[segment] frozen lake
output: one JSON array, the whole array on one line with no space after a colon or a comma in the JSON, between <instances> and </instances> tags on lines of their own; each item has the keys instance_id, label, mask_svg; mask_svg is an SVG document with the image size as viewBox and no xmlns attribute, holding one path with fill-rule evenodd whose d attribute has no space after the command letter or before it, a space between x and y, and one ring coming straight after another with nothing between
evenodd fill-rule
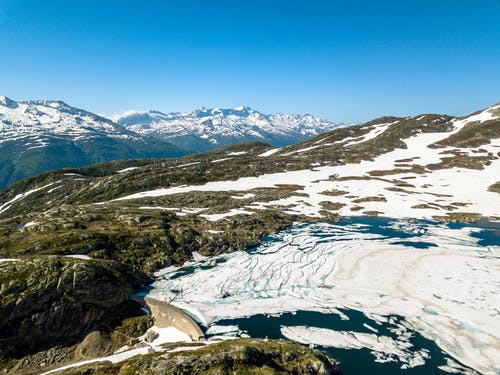
<instances>
[{"instance_id":1,"label":"frozen lake","mask_svg":"<svg viewBox=\"0 0 500 375\"><path fill-rule=\"evenodd\" d=\"M342 361L346 373L358 373L370 369L370 373L401 373L401 369L412 374L477 371L495 374L500 370L500 229L499 223L481 222L473 225L445 224L428 221L409 222L404 220L365 218L346 218L342 222L301 225L268 238L258 248L208 259L197 257L195 262L182 268L163 270L149 292L150 296L163 299L186 310L207 329L208 337L246 335L272 338L285 337L300 342L324 347L336 358Z\"/></svg>"}]
</instances>

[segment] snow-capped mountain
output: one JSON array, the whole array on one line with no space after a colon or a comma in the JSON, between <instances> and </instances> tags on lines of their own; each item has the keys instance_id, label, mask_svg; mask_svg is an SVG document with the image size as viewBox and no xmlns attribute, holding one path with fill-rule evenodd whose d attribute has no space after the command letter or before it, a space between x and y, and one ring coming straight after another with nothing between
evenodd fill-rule
<instances>
[{"instance_id":1,"label":"snow-capped mountain","mask_svg":"<svg viewBox=\"0 0 500 375\"><path fill-rule=\"evenodd\" d=\"M157 111L142 112L132 111L119 115L111 117L116 123L138 133L152 136L171 141L178 146L195 151L202 151L240 142L257 140L276 146L282 146L296 143L330 130L339 125L310 115L276 114L267 115L245 106L241 106L230 109L216 108L212 109L202 108L191 112L183 113L176 112L167 114Z\"/></svg>"},{"instance_id":2,"label":"snow-capped mountain","mask_svg":"<svg viewBox=\"0 0 500 375\"><path fill-rule=\"evenodd\" d=\"M72 107L61 101L50 101L44 100L16 102L4 96L0 96L0 139L6 139L14 137L28 136L32 137L37 135L44 136L48 135L69 136L76 137L76 142L86 137L105 136L121 139L133 139L138 140L142 138L105 118L83 110ZM44 142L42 139L32 147L43 146Z\"/></svg>"},{"instance_id":3,"label":"snow-capped mountain","mask_svg":"<svg viewBox=\"0 0 500 375\"><path fill-rule=\"evenodd\" d=\"M167 142L132 132L116 124L110 120L87 111L72 107L61 101L48 101L42 100L17 102L4 96L0 96L0 188L11 182L43 171L65 167L79 167L93 163L125 158L178 156L184 153Z\"/></svg>"}]
</instances>

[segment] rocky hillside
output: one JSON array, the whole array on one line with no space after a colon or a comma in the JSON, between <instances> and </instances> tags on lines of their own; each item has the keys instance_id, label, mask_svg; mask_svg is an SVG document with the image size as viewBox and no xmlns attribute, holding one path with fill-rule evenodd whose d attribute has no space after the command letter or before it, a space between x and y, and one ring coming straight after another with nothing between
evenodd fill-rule
<instances>
[{"instance_id":1,"label":"rocky hillside","mask_svg":"<svg viewBox=\"0 0 500 375\"><path fill-rule=\"evenodd\" d=\"M267 115L245 106L241 106L230 109L223 109L219 108L211 109L203 108L192 112L182 113L177 112L166 114L158 111L140 112L133 111L111 117L117 123L135 132L167 140L185 149L193 151L202 151L248 141L260 141L276 146L281 146L293 144L328 131L339 125L311 115L275 114Z\"/></svg>"},{"instance_id":2,"label":"rocky hillside","mask_svg":"<svg viewBox=\"0 0 500 375\"><path fill-rule=\"evenodd\" d=\"M84 110L74 108L61 101L41 101L17 102L2 96L0 102L0 188L20 179L45 171L68 167L80 167L94 163L119 159L146 157L167 157L183 155L187 153L167 142L131 132L109 120Z\"/></svg>"},{"instance_id":3,"label":"rocky hillside","mask_svg":"<svg viewBox=\"0 0 500 375\"><path fill-rule=\"evenodd\" d=\"M495 198L488 189L493 190L498 178L496 171L500 149L499 140L500 104L468 116L456 118L444 115L421 115L409 118L387 117L371 121L363 125L340 128L293 146L274 148L262 143L248 143L176 159L136 160L101 164L81 169L70 169L43 174L13 185L0 194L0 214L7 218L17 214L33 214L52 206L94 204L93 209L104 211L139 206L142 213L155 204L178 217L192 216L204 221L208 213L224 213L223 209L236 208L245 209L253 213L281 207L280 212L310 212L308 216L319 217L320 202L342 203L341 214L363 213L350 209L357 203L365 203L365 206L380 205L375 198L371 202L365 194L371 194L401 207L398 216L430 217L455 211L463 212L475 209L486 216L494 212L483 202ZM195 196L209 193L240 204L227 204L218 210L219 203L208 200L195 207ZM282 198L284 189L296 199L269 204L258 194L259 190L269 191L269 198ZM301 200L314 207L305 211L297 209ZM394 214L391 204L383 204L386 214ZM413 203L432 206L435 208L413 208ZM196 211L185 215L177 215L189 207ZM464 188L469 180L474 177L474 188ZM194 202L189 205L184 198ZM341 194L342 188L348 192ZM366 202L356 202L359 198Z\"/></svg>"},{"instance_id":4,"label":"rocky hillside","mask_svg":"<svg viewBox=\"0 0 500 375\"><path fill-rule=\"evenodd\" d=\"M307 349L298 344L280 340L238 339L211 345L194 351L182 351L159 355L155 354L139 359L130 360L116 364L105 363L89 365L60 372L69 375L122 373L131 374L191 374L195 375L216 374L253 374L257 375L278 374L315 375L331 375L340 374L339 364L320 351Z\"/></svg>"}]
</instances>

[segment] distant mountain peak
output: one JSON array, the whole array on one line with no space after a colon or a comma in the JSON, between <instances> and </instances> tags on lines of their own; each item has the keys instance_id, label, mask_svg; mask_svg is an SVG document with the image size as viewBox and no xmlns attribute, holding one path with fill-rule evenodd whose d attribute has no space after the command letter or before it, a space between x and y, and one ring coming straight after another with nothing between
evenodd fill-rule
<instances>
[{"instance_id":1,"label":"distant mountain peak","mask_svg":"<svg viewBox=\"0 0 500 375\"><path fill-rule=\"evenodd\" d=\"M13 109L14 109L18 107L18 103L15 101L5 96L0 96L0 105Z\"/></svg>"},{"instance_id":2,"label":"distant mountain peak","mask_svg":"<svg viewBox=\"0 0 500 375\"><path fill-rule=\"evenodd\" d=\"M247 106L242 105L240 106L234 107L233 110L238 111L250 110L251 108Z\"/></svg>"},{"instance_id":3,"label":"distant mountain peak","mask_svg":"<svg viewBox=\"0 0 500 375\"><path fill-rule=\"evenodd\" d=\"M79 109L72 106L61 100L31 100L33 101L28 101L27 104L35 105L39 105L56 109L75 110L84 111Z\"/></svg>"}]
</instances>

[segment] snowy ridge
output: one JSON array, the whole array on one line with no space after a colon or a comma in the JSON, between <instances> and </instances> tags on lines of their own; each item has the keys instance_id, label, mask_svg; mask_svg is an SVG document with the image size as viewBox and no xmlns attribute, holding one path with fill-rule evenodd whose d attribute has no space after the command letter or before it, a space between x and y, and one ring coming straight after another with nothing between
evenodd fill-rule
<instances>
[{"instance_id":1,"label":"snowy ridge","mask_svg":"<svg viewBox=\"0 0 500 375\"><path fill-rule=\"evenodd\" d=\"M190 137L204 144L205 148L220 146L239 141L258 140L276 145L291 144L317 135L337 127L338 125L311 115L276 114L266 115L246 106L242 106L230 109L217 108L211 109L204 108L186 113L164 113L157 111L142 112L130 111L123 114L110 117L117 123L137 133L150 135L169 140L185 137Z\"/></svg>"},{"instance_id":2,"label":"snowy ridge","mask_svg":"<svg viewBox=\"0 0 500 375\"><path fill-rule=\"evenodd\" d=\"M52 135L76 137L92 137L96 135L104 135L116 138L125 139L134 138L140 139L132 133L114 123L110 120L80 109L74 108L61 101L47 101L43 100L20 102L14 101L4 96L0 97L0 140L28 136L35 136ZM43 139L39 139L38 145L44 145Z\"/></svg>"}]
</instances>

